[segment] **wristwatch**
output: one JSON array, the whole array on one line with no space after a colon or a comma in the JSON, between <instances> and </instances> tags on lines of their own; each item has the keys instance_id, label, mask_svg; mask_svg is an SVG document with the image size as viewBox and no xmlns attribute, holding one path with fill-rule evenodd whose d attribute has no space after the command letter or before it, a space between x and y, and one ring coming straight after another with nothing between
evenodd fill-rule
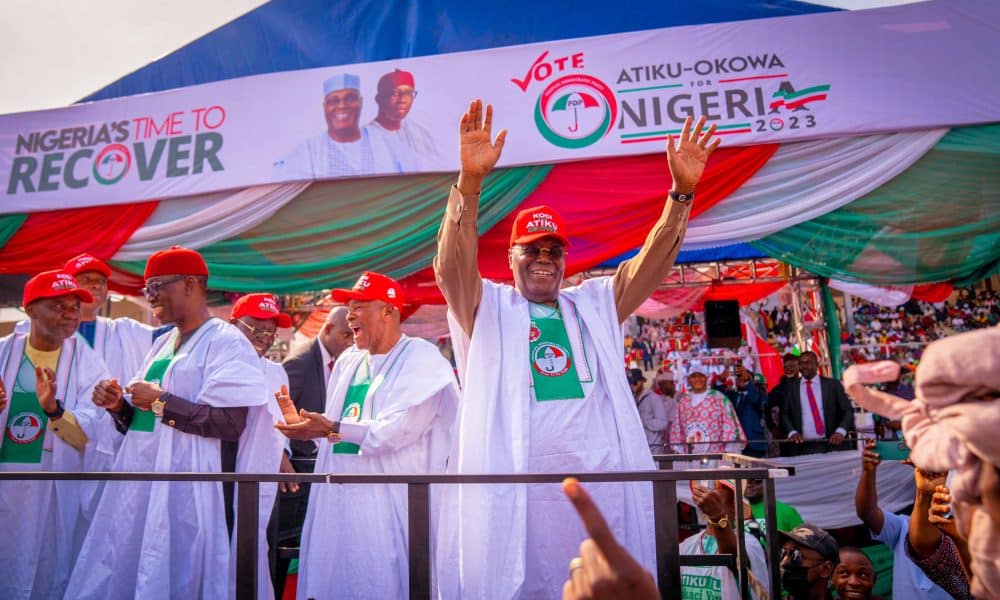
<instances>
[{"instance_id":1,"label":"wristwatch","mask_svg":"<svg viewBox=\"0 0 1000 600\"><path fill-rule=\"evenodd\" d=\"M694 192L687 194L681 194L671 190L669 192L669 197L675 201L681 202L686 204L691 202L694 197Z\"/></svg>"},{"instance_id":2,"label":"wristwatch","mask_svg":"<svg viewBox=\"0 0 1000 600\"><path fill-rule=\"evenodd\" d=\"M327 440L332 444L337 444L342 440L342 436L339 432L340 421L334 421L330 432L326 434Z\"/></svg>"},{"instance_id":3,"label":"wristwatch","mask_svg":"<svg viewBox=\"0 0 1000 600\"><path fill-rule=\"evenodd\" d=\"M153 413L156 417L162 417L166 402L161 399L161 397L159 397L153 401L150 408Z\"/></svg>"},{"instance_id":4,"label":"wristwatch","mask_svg":"<svg viewBox=\"0 0 1000 600\"><path fill-rule=\"evenodd\" d=\"M722 515L718 520L712 520L711 518L707 518L707 524L710 526L721 529L728 529L730 525L729 519L726 515Z\"/></svg>"},{"instance_id":5,"label":"wristwatch","mask_svg":"<svg viewBox=\"0 0 1000 600\"><path fill-rule=\"evenodd\" d=\"M51 412L43 410L43 411L50 420L54 420L62 417L65 411L63 404L60 400L56 399L56 407L55 411Z\"/></svg>"}]
</instances>

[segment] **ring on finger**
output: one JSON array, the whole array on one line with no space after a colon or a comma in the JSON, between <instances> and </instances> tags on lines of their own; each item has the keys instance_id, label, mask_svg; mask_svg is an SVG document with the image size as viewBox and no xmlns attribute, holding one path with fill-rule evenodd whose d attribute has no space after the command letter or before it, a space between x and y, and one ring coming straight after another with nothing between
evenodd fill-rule
<instances>
[{"instance_id":1,"label":"ring on finger","mask_svg":"<svg viewBox=\"0 0 1000 600\"><path fill-rule=\"evenodd\" d=\"M569 572L571 573L577 569L581 569L584 565L583 561L581 557L574 557L569 564Z\"/></svg>"}]
</instances>

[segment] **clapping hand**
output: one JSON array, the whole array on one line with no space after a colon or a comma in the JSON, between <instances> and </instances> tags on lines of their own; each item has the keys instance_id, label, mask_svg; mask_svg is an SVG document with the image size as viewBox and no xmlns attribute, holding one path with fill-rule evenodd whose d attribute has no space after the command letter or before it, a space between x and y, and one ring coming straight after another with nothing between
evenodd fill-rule
<instances>
[{"instance_id":1,"label":"clapping hand","mask_svg":"<svg viewBox=\"0 0 1000 600\"><path fill-rule=\"evenodd\" d=\"M276 423L274 427L290 439L305 441L325 437L333 431L333 422L326 418L323 414L311 412L301 409L299 415L302 420L295 424Z\"/></svg>"},{"instance_id":2,"label":"clapping hand","mask_svg":"<svg viewBox=\"0 0 1000 600\"><path fill-rule=\"evenodd\" d=\"M36 382L36 396L40 407L47 413L54 413L57 409L55 375L52 369L35 366Z\"/></svg>"}]
</instances>

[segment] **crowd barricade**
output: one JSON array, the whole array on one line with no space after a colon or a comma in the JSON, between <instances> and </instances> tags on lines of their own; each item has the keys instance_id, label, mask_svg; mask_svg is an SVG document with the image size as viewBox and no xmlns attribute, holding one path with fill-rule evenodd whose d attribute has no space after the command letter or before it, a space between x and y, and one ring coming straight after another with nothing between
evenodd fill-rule
<instances>
[{"instance_id":1,"label":"crowd barricade","mask_svg":"<svg viewBox=\"0 0 1000 600\"><path fill-rule=\"evenodd\" d=\"M681 566L725 566L734 571L743 599L751 599L748 575L749 563L746 552L746 534L743 527L736 527L739 559L731 555L680 555L679 548L676 481L723 479L736 479L736 523L742 523L746 519L741 483L748 479L764 479L764 493L768 566L770 573L769 589L771 598L780 598L780 578L776 522L774 479L795 475L794 467L730 453L688 455L654 455L659 470L592 473L497 474L377 474L297 473L293 474L237 473L99 472L0 472L0 482L35 480L73 481L139 481L162 482L181 481L235 483L237 507L235 547L236 557L236 599L254 600L257 596L259 484L264 482L326 484L406 484L408 497L409 598L414 599L431 599L430 486L446 484L526 484L561 483L566 477L574 477L583 483L634 482L650 481L653 488L657 569L656 578L663 598L681 597ZM727 461L731 468L673 470L674 461Z\"/></svg>"}]
</instances>

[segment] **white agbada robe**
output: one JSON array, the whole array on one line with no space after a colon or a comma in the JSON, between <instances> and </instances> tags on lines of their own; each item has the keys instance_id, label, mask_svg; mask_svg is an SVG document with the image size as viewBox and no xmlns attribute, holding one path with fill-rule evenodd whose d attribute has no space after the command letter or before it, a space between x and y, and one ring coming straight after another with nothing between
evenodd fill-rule
<instances>
[{"instance_id":1,"label":"white agbada robe","mask_svg":"<svg viewBox=\"0 0 1000 600\"><path fill-rule=\"evenodd\" d=\"M277 180L308 179L322 179L374 174L387 174L403 172L403 167L382 138L371 135L366 125L360 128L361 138L353 142L337 142L331 139L326 130L307 139L285 156L274 164L274 176Z\"/></svg>"},{"instance_id":2,"label":"white agbada robe","mask_svg":"<svg viewBox=\"0 0 1000 600\"><path fill-rule=\"evenodd\" d=\"M229 592L230 566L230 545L221 483L167 482L114 482L107 485L71 578L66 598L138 599L183 598L226 598ZM205 323L177 351L160 384L163 389L190 402L224 408L262 406L265 383L256 351L243 334L226 322L214 318ZM157 422L153 432L129 431L115 459L114 471L193 472L221 472L221 440L185 433ZM179 332L175 329L157 339L135 379L140 381L165 345L175 344ZM246 429L239 443L245 443L250 428Z\"/></svg>"},{"instance_id":3,"label":"white agbada robe","mask_svg":"<svg viewBox=\"0 0 1000 600\"><path fill-rule=\"evenodd\" d=\"M259 363L266 380L266 387L262 389L265 404L251 408L246 427L247 431L237 451L236 470L240 472L267 473L279 473L282 455L289 446L289 440L273 426L285 422L274 394L289 383L286 372L281 365L264 357L259 357ZM268 557L267 527L272 513L278 489L278 483L261 482L259 486L257 593L257 600L270 600L274 597ZM239 524L239 514L237 509L238 495L234 493L234 514ZM235 597L235 578L230 578L230 597ZM233 549L230 564L235 574L236 553ZM234 527L231 541L234 550L237 531Z\"/></svg>"},{"instance_id":4,"label":"white agbada robe","mask_svg":"<svg viewBox=\"0 0 1000 600\"><path fill-rule=\"evenodd\" d=\"M0 483L0 575L0 598L8 599L61 597L96 506L96 487L94 482L11 481ZM73 336L63 342L56 378L57 397L72 414L89 439L83 453L70 446L49 429L44 432L42 462L33 464L0 463L0 471L107 471L113 459L113 423L105 411L95 406L91 400L94 386L109 375L102 360L83 340ZM14 385L27 341L27 335L15 333L0 339L0 366L9 398L13 393ZM6 425L10 403L0 414L0 423ZM6 441L0 432L0 447Z\"/></svg>"},{"instance_id":5,"label":"white agbada robe","mask_svg":"<svg viewBox=\"0 0 1000 600\"><path fill-rule=\"evenodd\" d=\"M528 360L529 302L512 287L485 280L471 341L449 311L449 323L464 393L449 468L460 473L585 472L655 469L641 422L621 364L622 333L618 320L611 279L605 276L560 291L559 302L585 396L582 400L535 402ZM444 486L437 561L440 592L442 598L560 598L568 563L578 552L579 545L587 536L579 518L558 484L522 485ZM652 488L649 483L587 485L619 541L651 572L656 572Z\"/></svg>"},{"instance_id":6,"label":"white agbada robe","mask_svg":"<svg viewBox=\"0 0 1000 600\"><path fill-rule=\"evenodd\" d=\"M398 162L403 172L418 172L425 166L434 166L439 153L435 141L429 131L408 117L401 122L399 129L392 131L384 128L376 119L369 123L367 128L371 136L381 138Z\"/></svg>"},{"instance_id":7,"label":"white agbada robe","mask_svg":"<svg viewBox=\"0 0 1000 600\"><path fill-rule=\"evenodd\" d=\"M129 318L111 319L99 316L96 320L93 348L106 364L111 377L123 384L131 380L142 365L145 357L152 345L152 336L155 328ZM27 333L31 324L27 319L15 325L15 331ZM77 333L82 341L86 338Z\"/></svg>"},{"instance_id":8,"label":"white agbada robe","mask_svg":"<svg viewBox=\"0 0 1000 600\"><path fill-rule=\"evenodd\" d=\"M326 439L317 440L318 451L315 473L343 473L408 474L444 472L459 393L451 366L434 345L420 339L403 336L388 354L371 356L372 383L363 406L358 425L367 426L358 454L334 454L332 446ZM405 598L408 594L408 522L406 485L312 485L303 532L297 597L321 600L345 598ZM331 376L326 409L327 419L340 420L347 391L359 366L370 354L353 347L340 354ZM341 429L346 441L353 441L350 427L344 424ZM431 507L431 532L435 531L436 511Z\"/></svg>"}]
</instances>

